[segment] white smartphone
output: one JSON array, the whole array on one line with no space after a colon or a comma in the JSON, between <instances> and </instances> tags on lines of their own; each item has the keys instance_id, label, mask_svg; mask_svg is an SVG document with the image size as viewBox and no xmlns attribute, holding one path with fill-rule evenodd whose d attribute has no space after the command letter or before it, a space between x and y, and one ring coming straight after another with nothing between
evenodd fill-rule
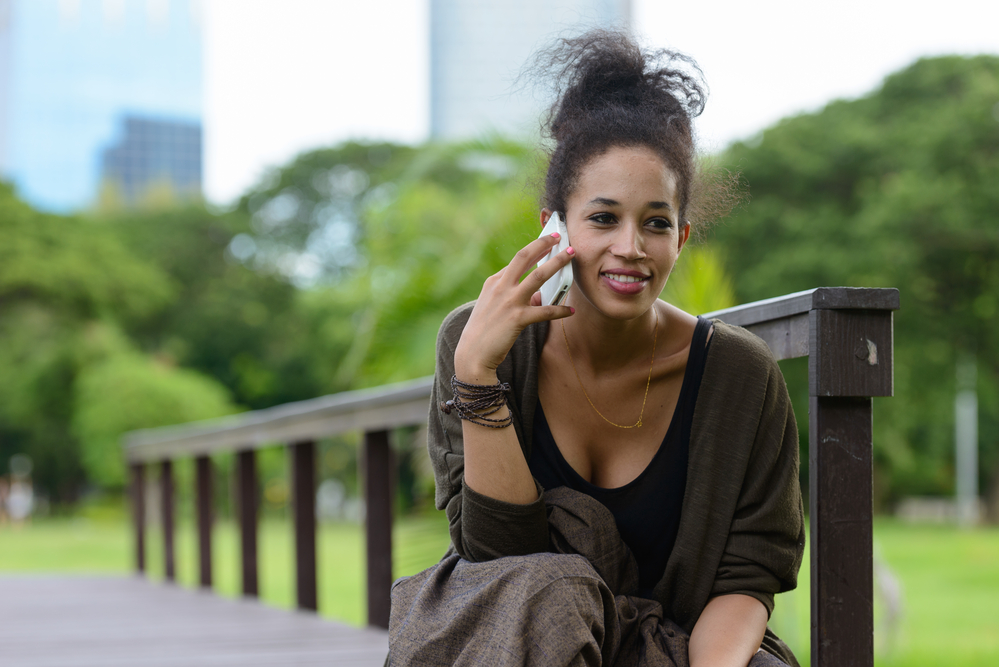
<instances>
[{"instance_id":1,"label":"white smartphone","mask_svg":"<svg viewBox=\"0 0 999 667\"><path fill-rule=\"evenodd\" d=\"M571 262L558 271L541 286L542 305L561 305L568 293L573 283L573 274ZM559 243L553 247L549 254L538 261L538 268L570 246L565 223L558 212L553 211L539 237L549 236L556 231L560 234Z\"/></svg>"}]
</instances>

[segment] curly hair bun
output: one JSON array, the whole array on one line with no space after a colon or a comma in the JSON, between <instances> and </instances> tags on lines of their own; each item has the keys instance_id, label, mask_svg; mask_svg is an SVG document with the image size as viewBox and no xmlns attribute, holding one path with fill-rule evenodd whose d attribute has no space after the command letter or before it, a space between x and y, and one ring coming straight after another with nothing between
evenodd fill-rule
<instances>
[{"instance_id":1,"label":"curly hair bun","mask_svg":"<svg viewBox=\"0 0 999 667\"><path fill-rule=\"evenodd\" d=\"M532 73L551 87L555 99L544 121L544 133L554 141L545 187L545 205L554 210L564 211L566 199L577 181L580 170L587 161L614 146L646 146L655 151L678 177L681 216L685 215L695 174L693 133L691 119L702 113L708 91L702 73L693 58L669 49L649 50L641 48L630 35L622 31L594 30L577 37L562 39L553 47L537 54Z\"/></svg>"}]
</instances>

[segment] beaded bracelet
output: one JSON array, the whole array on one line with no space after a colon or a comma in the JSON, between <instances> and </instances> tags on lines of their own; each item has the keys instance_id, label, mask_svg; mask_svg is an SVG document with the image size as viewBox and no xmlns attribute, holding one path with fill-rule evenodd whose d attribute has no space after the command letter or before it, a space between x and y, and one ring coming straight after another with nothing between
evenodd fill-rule
<instances>
[{"instance_id":1,"label":"beaded bracelet","mask_svg":"<svg viewBox=\"0 0 999 667\"><path fill-rule=\"evenodd\" d=\"M494 385L479 385L462 382L452 375L451 386L454 399L439 403L439 408L446 414L450 414L453 408L460 418L485 427L494 428L504 428L512 424L513 418L510 412L506 417L495 419L488 417L507 405L507 395L511 388L508 383L499 382Z\"/></svg>"}]
</instances>

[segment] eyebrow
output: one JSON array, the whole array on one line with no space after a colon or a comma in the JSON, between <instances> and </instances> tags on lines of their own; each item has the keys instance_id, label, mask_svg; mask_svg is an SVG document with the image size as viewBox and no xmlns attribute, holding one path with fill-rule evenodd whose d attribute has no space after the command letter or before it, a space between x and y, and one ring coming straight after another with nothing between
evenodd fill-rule
<instances>
[{"instance_id":1,"label":"eyebrow","mask_svg":"<svg viewBox=\"0 0 999 667\"><path fill-rule=\"evenodd\" d=\"M612 199L601 197L596 197L588 203L592 205L615 206L620 205L620 202ZM661 209L673 210L673 208L668 202L662 201L651 201L647 204L649 208L658 210Z\"/></svg>"}]
</instances>

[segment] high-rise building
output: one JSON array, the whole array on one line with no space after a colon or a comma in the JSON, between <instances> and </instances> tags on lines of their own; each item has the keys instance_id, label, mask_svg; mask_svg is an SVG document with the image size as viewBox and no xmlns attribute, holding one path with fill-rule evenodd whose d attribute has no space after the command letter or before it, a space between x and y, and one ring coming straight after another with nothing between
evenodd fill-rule
<instances>
[{"instance_id":1,"label":"high-rise building","mask_svg":"<svg viewBox=\"0 0 999 667\"><path fill-rule=\"evenodd\" d=\"M133 116L126 116L122 118L120 139L104 151L101 172L103 182L118 188L125 203L135 203L149 189L164 184L179 196L200 195L202 180L202 133L200 124L151 119Z\"/></svg>"},{"instance_id":2,"label":"high-rise building","mask_svg":"<svg viewBox=\"0 0 999 667\"><path fill-rule=\"evenodd\" d=\"M575 34L589 27L627 27L630 22L630 0L434 0L430 1L430 62L431 136L436 139L461 139L492 133L514 136L530 136L537 133L539 115L543 109L543 99L532 90L528 82L517 79L533 52L557 37Z\"/></svg>"},{"instance_id":3,"label":"high-rise building","mask_svg":"<svg viewBox=\"0 0 999 667\"><path fill-rule=\"evenodd\" d=\"M199 128L202 114L202 53L198 3L194 0L0 0L0 170L4 179L13 182L20 195L39 208L63 212L86 207L97 199L105 165L115 165L115 178L123 179L123 162L112 147L117 142L131 150L128 120L148 119L147 130L136 130L141 141L157 123ZM200 147L197 168L182 173L198 173L197 189L187 181L173 184L176 192L200 191ZM141 179L131 174L126 178L141 190ZM168 173L154 168L154 181ZM147 158L162 162L173 158ZM156 138L160 146L171 145Z\"/></svg>"}]
</instances>

